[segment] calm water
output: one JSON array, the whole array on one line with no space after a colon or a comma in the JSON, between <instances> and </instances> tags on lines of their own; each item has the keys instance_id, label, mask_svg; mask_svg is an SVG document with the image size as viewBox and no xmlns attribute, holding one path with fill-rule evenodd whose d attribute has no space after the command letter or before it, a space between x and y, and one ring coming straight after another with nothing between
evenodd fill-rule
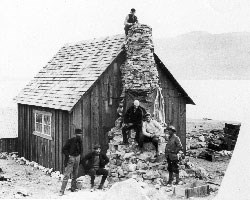
<instances>
[{"instance_id":1,"label":"calm water","mask_svg":"<svg viewBox=\"0 0 250 200\"><path fill-rule=\"evenodd\" d=\"M242 121L247 119L250 112L249 108L250 90L250 81L226 80L209 80L187 81L179 80L179 82L185 90L194 101L197 105L187 105L187 117L196 119L205 118L210 118L220 120L225 120ZM0 89L1 93L0 98L0 107L15 107L16 105L12 100L18 93L28 82L23 80L9 80L5 81L0 81Z\"/></svg>"},{"instance_id":2,"label":"calm water","mask_svg":"<svg viewBox=\"0 0 250 200\"><path fill-rule=\"evenodd\" d=\"M221 120L243 121L247 120L250 112L249 106L250 92L250 81L234 80L200 80L198 81L180 81L180 83L196 104L195 106L191 105L187 105L187 117L197 119L206 117L209 118Z\"/></svg>"}]
</instances>

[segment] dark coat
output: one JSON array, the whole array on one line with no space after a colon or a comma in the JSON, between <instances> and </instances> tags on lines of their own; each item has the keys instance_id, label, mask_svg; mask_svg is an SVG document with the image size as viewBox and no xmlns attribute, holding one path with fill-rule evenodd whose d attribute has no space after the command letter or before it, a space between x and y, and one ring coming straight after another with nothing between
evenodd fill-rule
<instances>
[{"instance_id":1,"label":"dark coat","mask_svg":"<svg viewBox=\"0 0 250 200\"><path fill-rule=\"evenodd\" d=\"M142 125L143 116L144 114L143 108L140 106L137 108L135 112L134 111L134 106L130 106L132 107L129 107L124 116L124 123L133 123L135 125Z\"/></svg>"},{"instance_id":2,"label":"dark coat","mask_svg":"<svg viewBox=\"0 0 250 200\"><path fill-rule=\"evenodd\" d=\"M68 162L69 158L69 154L71 156L76 156L81 155L83 151L82 144L82 140L78 138L74 137L72 138L70 138L63 147L62 149L62 153L65 155L64 166L66 166ZM79 142L79 145L76 144Z\"/></svg>"},{"instance_id":3,"label":"dark coat","mask_svg":"<svg viewBox=\"0 0 250 200\"><path fill-rule=\"evenodd\" d=\"M128 14L129 18L127 22L130 23L134 23L132 24L138 23L138 20L136 16L131 14Z\"/></svg>"},{"instance_id":4,"label":"dark coat","mask_svg":"<svg viewBox=\"0 0 250 200\"><path fill-rule=\"evenodd\" d=\"M94 153L96 152L92 152L88 154L81 160L81 164L82 164L85 171L86 174L90 169L92 169L93 168L94 160L96 154ZM105 155L107 154L100 153L99 158L100 159L99 168L104 168L107 163L109 162L109 158Z\"/></svg>"},{"instance_id":5,"label":"dark coat","mask_svg":"<svg viewBox=\"0 0 250 200\"><path fill-rule=\"evenodd\" d=\"M170 137L168 142L167 143L165 147L165 155L167 159L168 157L171 161L175 160L178 160L178 156L177 155L180 150L183 150L183 148L179 137L175 134L173 134L172 137Z\"/></svg>"}]
</instances>

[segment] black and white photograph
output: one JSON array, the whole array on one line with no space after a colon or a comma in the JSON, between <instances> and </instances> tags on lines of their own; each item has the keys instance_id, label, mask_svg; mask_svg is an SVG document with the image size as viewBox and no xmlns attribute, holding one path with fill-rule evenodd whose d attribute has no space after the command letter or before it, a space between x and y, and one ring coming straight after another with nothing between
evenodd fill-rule
<instances>
[{"instance_id":1,"label":"black and white photograph","mask_svg":"<svg viewBox=\"0 0 250 200\"><path fill-rule=\"evenodd\" d=\"M73 199L96 200L179 200L183 199L204 200L250 200L250 194L250 114L250 1L246 0L68 0L0 0L0 175L0 199Z\"/></svg>"}]
</instances>

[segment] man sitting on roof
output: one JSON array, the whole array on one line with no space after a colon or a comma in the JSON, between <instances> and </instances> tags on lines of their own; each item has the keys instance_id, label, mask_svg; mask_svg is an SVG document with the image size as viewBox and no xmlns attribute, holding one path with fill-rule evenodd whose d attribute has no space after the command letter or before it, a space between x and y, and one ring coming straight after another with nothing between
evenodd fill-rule
<instances>
[{"instance_id":1,"label":"man sitting on roof","mask_svg":"<svg viewBox=\"0 0 250 200\"><path fill-rule=\"evenodd\" d=\"M151 143L155 146L156 152L156 157L158 154L158 141L159 135L163 133L163 129L161 125L155 120L152 119L150 113L146 113L145 115L146 121L143 122L142 130L142 134L140 135L139 146L141 148L142 148L144 143L153 142Z\"/></svg>"},{"instance_id":2,"label":"man sitting on roof","mask_svg":"<svg viewBox=\"0 0 250 200\"><path fill-rule=\"evenodd\" d=\"M124 23L125 27L124 28L126 36L128 35L128 32L131 27L136 23L138 23L138 20L136 16L135 15L136 10L133 8L132 7L130 14L127 15Z\"/></svg>"}]
</instances>

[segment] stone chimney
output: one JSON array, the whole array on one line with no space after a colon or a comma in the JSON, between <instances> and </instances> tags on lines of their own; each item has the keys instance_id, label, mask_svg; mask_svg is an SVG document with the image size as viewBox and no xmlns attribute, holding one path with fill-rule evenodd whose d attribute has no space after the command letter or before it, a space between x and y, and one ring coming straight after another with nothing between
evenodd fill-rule
<instances>
[{"instance_id":1,"label":"stone chimney","mask_svg":"<svg viewBox=\"0 0 250 200\"><path fill-rule=\"evenodd\" d=\"M156 94L155 99L152 99L151 114L153 114L156 120L164 124L165 122L164 101L159 84L159 77L156 64L154 58L153 51L154 53L154 46L151 38L152 36L152 28L146 25L142 24L134 24L129 31L125 43L124 47L126 52L126 59L125 63L121 66L122 80L122 85L123 89L120 97L121 101L117 110L120 117L115 121L115 127L111 129L108 134L112 139L114 135L120 135L120 137L115 137L119 140L118 138L122 139L121 134L121 124L123 120L123 116L125 107L125 92L130 89L141 90L149 92L156 89Z\"/></svg>"},{"instance_id":2,"label":"stone chimney","mask_svg":"<svg viewBox=\"0 0 250 200\"><path fill-rule=\"evenodd\" d=\"M122 76L123 89L153 89L159 87L158 83L159 79L158 73L153 55L154 49L153 43L151 38L152 36L152 28L146 25L142 24L137 24L130 28L125 44L126 56L126 60L124 64L121 68Z\"/></svg>"}]
</instances>

